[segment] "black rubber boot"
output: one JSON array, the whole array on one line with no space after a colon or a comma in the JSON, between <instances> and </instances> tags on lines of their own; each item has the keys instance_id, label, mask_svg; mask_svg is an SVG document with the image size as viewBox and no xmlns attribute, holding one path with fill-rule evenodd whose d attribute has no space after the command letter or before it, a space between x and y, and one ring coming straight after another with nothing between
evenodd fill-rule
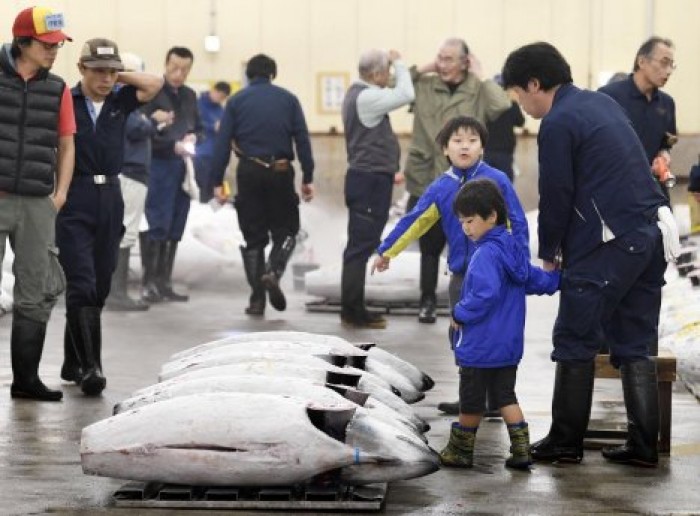
<instances>
[{"instance_id":1,"label":"black rubber boot","mask_svg":"<svg viewBox=\"0 0 700 516\"><path fill-rule=\"evenodd\" d=\"M78 356L77 356L74 343L73 343L68 321L66 321L64 332L64 361L62 366L60 375L62 379L69 382L73 382L79 386L82 379L82 373Z\"/></svg>"},{"instance_id":2,"label":"black rubber boot","mask_svg":"<svg viewBox=\"0 0 700 516\"><path fill-rule=\"evenodd\" d=\"M178 241L168 241L160 242L161 249L158 276L158 285L160 293L164 301L181 302L185 302L189 300L189 296L175 292L172 287L172 275L176 253L177 253Z\"/></svg>"},{"instance_id":3,"label":"black rubber boot","mask_svg":"<svg viewBox=\"0 0 700 516\"><path fill-rule=\"evenodd\" d=\"M421 253L420 278L421 298L418 319L420 323L426 323L431 324L436 322L436 294L438 279L440 257L424 253Z\"/></svg>"},{"instance_id":4,"label":"black rubber boot","mask_svg":"<svg viewBox=\"0 0 700 516\"><path fill-rule=\"evenodd\" d=\"M278 311L284 311L286 308L286 299L280 287L280 280L286 268L287 263L293 252L296 245L296 241L294 237L288 236L282 242L274 243L266 266L266 270L261 279L264 286L267 291L271 305Z\"/></svg>"},{"instance_id":5,"label":"black rubber boot","mask_svg":"<svg viewBox=\"0 0 700 516\"><path fill-rule=\"evenodd\" d=\"M602 455L607 459L615 462L646 467L656 467L658 463L658 449L659 419L658 390L656 364L652 360L646 359L622 365L620 371L628 420L628 433L626 443L621 446L602 449Z\"/></svg>"},{"instance_id":6,"label":"black rubber boot","mask_svg":"<svg viewBox=\"0 0 700 516\"><path fill-rule=\"evenodd\" d=\"M583 441L590 417L594 380L595 363L592 361L584 363L564 362L557 362L552 407L552 422L548 435L543 439L535 443L531 447L532 458L536 461L556 461L580 463L583 457Z\"/></svg>"},{"instance_id":7,"label":"black rubber boot","mask_svg":"<svg viewBox=\"0 0 700 516\"><path fill-rule=\"evenodd\" d=\"M13 381L11 387L11 397L29 399L41 401L60 401L64 395L61 391L48 389L39 378L38 370L43 350L46 333L46 323L37 321L24 317L15 311L13 315L11 337L11 359L13 374Z\"/></svg>"},{"instance_id":8,"label":"black rubber boot","mask_svg":"<svg viewBox=\"0 0 700 516\"><path fill-rule=\"evenodd\" d=\"M128 272L131 248L119 248L118 259L116 269L113 275L110 292L105 304L105 309L109 311L143 311L148 309L149 305L140 300L135 300L129 297L128 292Z\"/></svg>"},{"instance_id":9,"label":"black rubber boot","mask_svg":"<svg viewBox=\"0 0 700 516\"><path fill-rule=\"evenodd\" d=\"M69 310L67 314L72 340L81 363L81 367L83 374L80 384L82 392L89 396L95 396L100 394L106 386L106 379L102 374L101 353L101 310L97 307L82 307Z\"/></svg>"},{"instance_id":10,"label":"black rubber boot","mask_svg":"<svg viewBox=\"0 0 700 516\"><path fill-rule=\"evenodd\" d=\"M144 271L142 281L142 299L147 303L157 303L163 301L163 297L160 291L158 274L161 260L161 252L163 248L162 242L150 240L147 236L140 241Z\"/></svg>"},{"instance_id":11,"label":"black rubber boot","mask_svg":"<svg viewBox=\"0 0 700 516\"><path fill-rule=\"evenodd\" d=\"M261 280L261 277L265 271L265 263L264 248L258 248L248 249L242 245L240 248L246 277L252 291L249 300L249 306L245 309L245 313L249 315L260 316L264 315L266 303L266 292Z\"/></svg>"},{"instance_id":12,"label":"black rubber boot","mask_svg":"<svg viewBox=\"0 0 700 516\"><path fill-rule=\"evenodd\" d=\"M341 279L341 324L346 327L360 329L382 329L386 328L386 320L382 315L370 312L366 309L365 302L365 293L366 263L363 261L355 261L343 264Z\"/></svg>"}]
</instances>

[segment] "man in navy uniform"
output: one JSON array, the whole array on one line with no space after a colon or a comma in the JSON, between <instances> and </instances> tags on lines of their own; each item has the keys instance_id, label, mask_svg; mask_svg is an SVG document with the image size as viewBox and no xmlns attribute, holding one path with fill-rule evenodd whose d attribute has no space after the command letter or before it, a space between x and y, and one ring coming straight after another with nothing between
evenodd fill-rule
<instances>
[{"instance_id":1,"label":"man in navy uniform","mask_svg":"<svg viewBox=\"0 0 700 516\"><path fill-rule=\"evenodd\" d=\"M117 45L110 40L97 38L87 41L83 46L78 64L82 79L72 90L77 128L75 169L66 204L57 217L56 238L60 253L59 257L66 274L67 343L61 376L64 380L77 382L86 395L99 395L106 386L106 380L102 374L101 351L101 312L110 289L112 275L116 266L119 244L124 231L123 220L124 207L118 175L122 168L125 124L130 113L155 96L162 86L161 77L141 72L124 72ZM123 85L115 90L116 83Z\"/></svg>"},{"instance_id":2,"label":"man in navy uniform","mask_svg":"<svg viewBox=\"0 0 700 516\"><path fill-rule=\"evenodd\" d=\"M653 467L658 463L658 400L656 367L649 355L658 338L658 325L663 279L667 261L673 260L678 245L676 225L662 192L655 186L643 148L621 107L607 95L580 89L572 84L571 69L561 54L549 43L536 43L519 48L510 54L503 69L504 86L513 87L525 112L542 121L538 136L539 158L539 211L538 220L539 254L545 269L563 268L558 315L553 330L552 360L557 364L552 406L552 423L548 435L530 447L534 460L580 462L583 457L583 440L590 416L596 355L602 342L610 342L611 363L620 370L629 425L626 445L605 449L602 454L611 461Z\"/></svg>"}]
</instances>

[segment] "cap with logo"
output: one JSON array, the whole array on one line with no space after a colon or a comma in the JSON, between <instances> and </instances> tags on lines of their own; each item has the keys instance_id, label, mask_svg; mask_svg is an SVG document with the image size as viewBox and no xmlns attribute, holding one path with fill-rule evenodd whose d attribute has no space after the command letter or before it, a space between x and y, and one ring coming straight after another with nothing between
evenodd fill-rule
<instances>
[{"instance_id":1,"label":"cap with logo","mask_svg":"<svg viewBox=\"0 0 700 516\"><path fill-rule=\"evenodd\" d=\"M59 43L66 40L71 41L73 40L61 30L65 27L63 13L55 13L48 8L36 6L25 9L19 13L15 19L12 30L13 37L29 37L45 43Z\"/></svg>"},{"instance_id":2,"label":"cap with logo","mask_svg":"<svg viewBox=\"0 0 700 516\"><path fill-rule=\"evenodd\" d=\"M88 68L107 68L121 71L125 69L120 57L117 45L113 41L102 38L94 38L86 42L82 48L79 63Z\"/></svg>"}]
</instances>

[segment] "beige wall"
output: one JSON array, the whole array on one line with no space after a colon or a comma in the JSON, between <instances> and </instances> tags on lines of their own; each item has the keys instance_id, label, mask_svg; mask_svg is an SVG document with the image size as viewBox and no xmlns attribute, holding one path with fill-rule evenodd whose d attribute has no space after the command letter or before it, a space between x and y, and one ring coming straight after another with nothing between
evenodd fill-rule
<instances>
[{"instance_id":1,"label":"beige wall","mask_svg":"<svg viewBox=\"0 0 700 516\"><path fill-rule=\"evenodd\" d=\"M241 81L242 63L254 53L265 52L277 59L279 72L278 83L299 95L312 131L326 131L332 127L341 128L339 114L323 114L318 110L317 73L340 72L354 78L358 54L369 47L398 48L409 63L422 63L432 59L442 38L453 35L464 37L490 76L498 72L509 50L535 40L547 40L559 47L572 66L577 85L597 88L600 72L629 71L637 47L651 32L674 39L679 66L666 89L676 99L680 133L700 133L700 68L694 64L700 52L696 23L700 16L700 0L460 0L44 0L44 4L66 13L67 31L76 41L62 49L54 70L72 82L79 79L75 65L83 40L99 36L116 39L122 51L132 51L144 57L149 71L160 73L165 51L172 45L188 45L196 55L190 82L198 86L221 79ZM0 19L5 21L1 33L8 42L13 18L20 9L37 2L3 0L0 4ZM216 11L214 29L221 39L221 52L207 55L203 47L204 36L210 32L212 6ZM393 123L397 131L410 131L411 117L405 110L394 114Z\"/></svg>"}]
</instances>

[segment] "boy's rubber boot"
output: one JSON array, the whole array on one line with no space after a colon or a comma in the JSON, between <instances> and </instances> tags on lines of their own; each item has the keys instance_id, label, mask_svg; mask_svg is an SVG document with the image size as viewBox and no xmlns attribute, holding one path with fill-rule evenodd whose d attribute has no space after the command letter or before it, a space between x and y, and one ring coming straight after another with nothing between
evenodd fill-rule
<instances>
[{"instance_id":1,"label":"boy's rubber boot","mask_svg":"<svg viewBox=\"0 0 700 516\"><path fill-rule=\"evenodd\" d=\"M473 465L473 455L475 442L475 438L478 427L474 428L463 427L457 422L453 422L451 428L449 440L445 448L439 453L441 464L448 467L471 468Z\"/></svg>"},{"instance_id":2,"label":"boy's rubber boot","mask_svg":"<svg viewBox=\"0 0 700 516\"><path fill-rule=\"evenodd\" d=\"M260 316L264 315L266 303L266 292L261 280L261 277L264 272L265 265L264 248L258 248L249 249L242 245L240 249L243 261L244 268L247 280L251 288L251 294L249 298L249 306L245 308L245 313L249 315Z\"/></svg>"},{"instance_id":3,"label":"boy's rubber boot","mask_svg":"<svg viewBox=\"0 0 700 516\"><path fill-rule=\"evenodd\" d=\"M48 389L38 376L38 369L43 350L45 340L47 323L33 320L23 316L14 310L12 319L11 342L11 361L13 376L10 392L12 398L21 398L42 401L60 401L63 396L62 391Z\"/></svg>"},{"instance_id":4,"label":"boy's rubber boot","mask_svg":"<svg viewBox=\"0 0 700 516\"><path fill-rule=\"evenodd\" d=\"M621 446L605 448L601 452L605 458L614 462L645 467L656 467L658 463L658 445L659 423L658 390L656 364L651 360L645 359L620 366L624 398L628 417L628 431L626 443Z\"/></svg>"},{"instance_id":5,"label":"boy's rubber boot","mask_svg":"<svg viewBox=\"0 0 700 516\"><path fill-rule=\"evenodd\" d=\"M266 266L266 272L262 275L261 279L264 286L267 291L271 305L278 311L284 311L286 308L286 299L280 287L280 280L286 268L287 263L293 252L297 242L293 236L287 236L282 242L274 243Z\"/></svg>"},{"instance_id":6,"label":"boy's rubber boot","mask_svg":"<svg viewBox=\"0 0 700 516\"><path fill-rule=\"evenodd\" d=\"M580 463L583 458L583 441L590 417L593 391L595 365L593 360L586 362L557 362L552 407L552 422L548 435L544 438L531 445L530 449L533 460L538 461L558 461Z\"/></svg>"},{"instance_id":7,"label":"boy's rubber boot","mask_svg":"<svg viewBox=\"0 0 700 516\"><path fill-rule=\"evenodd\" d=\"M507 427L511 443L510 451L511 455L506 459L505 463L506 467L514 469L521 469L525 470L529 469L532 464L532 458L530 452L530 444L528 424L524 421L513 425L507 425Z\"/></svg>"}]
</instances>

